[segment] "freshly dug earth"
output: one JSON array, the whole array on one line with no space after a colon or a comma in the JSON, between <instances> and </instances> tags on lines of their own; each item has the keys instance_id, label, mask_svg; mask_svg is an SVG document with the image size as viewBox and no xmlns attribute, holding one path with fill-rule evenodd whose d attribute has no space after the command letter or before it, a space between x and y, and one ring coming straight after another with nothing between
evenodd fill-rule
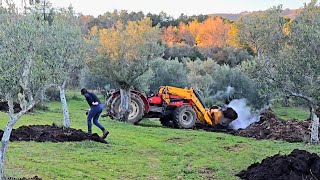
<instances>
[{"instance_id":1,"label":"freshly dug earth","mask_svg":"<svg viewBox=\"0 0 320 180\"><path fill-rule=\"evenodd\" d=\"M22 126L17 129L13 129L10 139L10 141L32 141L43 142L47 141L56 142L79 141L91 140L103 143L107 143L105 140L100 137L99 137L97 133L90 135L86 133L79 129L75 129L71 128L65 129L63 127L59 127L54 125L50 126L51 125L32 125L30 126ZM2 138L3 133L2 129L1 131L0 129L0 135Z\"/></svg>"},{"instance_id":2,"label":"freshly dug earth","mask_svg":"<svg viewBox=\"0 0 320 180\"><path fill-rule=\"evenodd\" d=\"M268 111L260 115L260 121L257 123L251 125L245 129L234 130L227 132L234 135L246 137L252 137L258 139L266 139L283 140L289 142L308 142L310 138L310 132L309 128L310 124L308 121L294 120L283 120L279 119L274 115L272 111Z\"/></svg>"},{"instance_id":3,"label":"freshly dug earth","mask_svg":"<svg viewBox=\"0 0 320 180\"><path fill-rule=\"evenodd\" d=\"M247 170L244 170L237 174L241 179L252 180L274 180L278 179L285 180L320 180L320 158L317 154L313 153L312 154L304 150L299 150L295 149L288 155L280 155L278 154L274 156L266 158L260 163L255 163L249 166Z\"/></svg>"},{"instance_id":4,"label":"freshly dug earth","mask_svg":"<svg viewBox=\"0 0 320 180\"><path fill-rule=\"evenodd\" d=\"M307 120L303 121L299 120L282 120L276 117L276 115L270 110L260 114L260 121L256 123L252 124L245 129L234 130L217 127L198 125L195 129L202 129L208 131L221 132L238 136L249 137L260 139L266 139L281 140L289 142L310 142L310 132L309 128L310 124Z\"/></svg>"}]
</instances>

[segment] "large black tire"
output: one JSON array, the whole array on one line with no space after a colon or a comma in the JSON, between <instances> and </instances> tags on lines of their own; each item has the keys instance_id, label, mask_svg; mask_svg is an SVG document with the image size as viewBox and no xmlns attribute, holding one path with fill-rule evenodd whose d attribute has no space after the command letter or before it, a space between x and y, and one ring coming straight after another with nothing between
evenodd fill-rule
<instances>
[{"instance_id":1,"label":"large black tire","mask_svg":"<svg viewBox=\"0 0 320 180\"><path fill-rule=\"evenodd\" d=\"M130 107L130 113L128 117L128 122L133 123L131 124L136 124L141 121L144 115L144 105L143 101L140 97L135 94L131 93L131 98ZM121 101L120 96L117 96L113 101L111 105L113 116L117 119L121 118L120 117L120 105Z\"/></svg>"},{"instance_id":2,"label":"large black tire","mask_svg":"<svg viewBox=\"0 0 320 180\"><path fill-rule=\"evenodd\" d=\"M186 129L190 129L193 128L196 122L197 118L196 113L192 107L187 105L182 105L184 106L177 107L174 112L173 119L175 123L180 128Z\"/></svg>"}]
</instances>

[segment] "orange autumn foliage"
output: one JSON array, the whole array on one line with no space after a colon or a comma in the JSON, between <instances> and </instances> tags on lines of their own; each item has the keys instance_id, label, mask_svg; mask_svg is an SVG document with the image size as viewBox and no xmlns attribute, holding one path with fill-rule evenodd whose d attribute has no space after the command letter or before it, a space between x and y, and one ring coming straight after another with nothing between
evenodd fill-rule
<instances>
[{"instance_id":1,"label":"orange autumn foliage","mask_svg":"<svg viewBox=\"0 0 320 180\"><path fill-rule=\"evenodd\" d=\"M171 26L164 30L161 38L163 42L170 46L175 45L184 45L204 47L222 47L226 45L226 41L228 38L228 33L231 29L230 24L225 22L219 17L211 17L203 21L205 22L200 23L196 20L192 21L188 24L181 23L176 27Z\"/></svg>"},{"instance_id":2,"label":"orange autumn foliage","mask_svg":"<svg viewBox=\"0 0 320 180\"><path fill-rule=\"evenodd\" d=\"M218 17L214 18L210 17L202 23L201 23L200 27L199 32L196 38L197 45L200 47L221 47L225 46L227 37L227 33L230 29L230 25L225 23L224 23L222 19Z\"/></svg>"}]
</instances>

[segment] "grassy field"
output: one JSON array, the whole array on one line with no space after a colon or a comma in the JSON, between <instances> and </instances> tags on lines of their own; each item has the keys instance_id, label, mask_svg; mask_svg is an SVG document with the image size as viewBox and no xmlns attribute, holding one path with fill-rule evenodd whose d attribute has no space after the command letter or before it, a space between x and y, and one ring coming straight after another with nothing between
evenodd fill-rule
<instances>
[{"instance_id":1,"label":"grassy field","mask_svg":"<svg viewBox=\"0 0 320 180\"><path fill-rule=\"evenodd\" d=\"M304 120L308 118L309 116L309 112L305 109L301 108L283 107L277 107L273 108L273 110L278 117L285 120L291 119L289 120L295 119L300 120Z\"/></svg>"},{"instance_id":2,"label":"grassy field","mask_svg":"<svg viewBox=\"0 0 320 180\"><path fill-rule=\"evenodd\" d=\"M103 144L95 142L42 143L34 142L10 142L8 150L5 173L6 176L23 177L30 177L36 175L45 179L144 179L239 179L234 175L251 164L278 153L285 154L289 153L296 148L320 153L320 147L308 145L301 143L289 143L278 141L257 140L218 133L207 132L203 131L183 130L164 128L156 121L146 119L139 125L135 126L125 123L113 121L107 118L101 118L100 122L111 132L108 138L109 144ZM61 106L59 102L48 103L49 108L47 112L39 111L25 116L16 124L15 128L23 125L40 124L62 124ZM86 117L84 109L89 108L83 98L68 101L72 127L86 131ZM6 113L0 113L0 127L4 127L8 119ZM93 131L102 134L97 127L93 126Z\"/></svg>"}]
</instances>

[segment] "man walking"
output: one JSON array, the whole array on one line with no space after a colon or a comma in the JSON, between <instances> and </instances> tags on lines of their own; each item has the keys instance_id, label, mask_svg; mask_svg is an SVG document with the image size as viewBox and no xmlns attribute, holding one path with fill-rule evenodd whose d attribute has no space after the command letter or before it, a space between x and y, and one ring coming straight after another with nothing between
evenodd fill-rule
<instances>
[{"instance_id":1,"label":"man walking","mask_svg":"<svg viewBox=\"0 0 320 180\"><path fill-rule=\"evenodd\" d=\"M102 138L104 138L104 139L108 136L109 132L98 122L101 112L102 114L103 109L103 105L95 94L88 91L84 88L82 89L81 90L81 94L84 95L90 107L90 109L87 115L87 119L88 131L89 134L92 134L92 124L91 120L93 119L93 123L102 130L103 134Z\"/></svg>"}]
</instances>

